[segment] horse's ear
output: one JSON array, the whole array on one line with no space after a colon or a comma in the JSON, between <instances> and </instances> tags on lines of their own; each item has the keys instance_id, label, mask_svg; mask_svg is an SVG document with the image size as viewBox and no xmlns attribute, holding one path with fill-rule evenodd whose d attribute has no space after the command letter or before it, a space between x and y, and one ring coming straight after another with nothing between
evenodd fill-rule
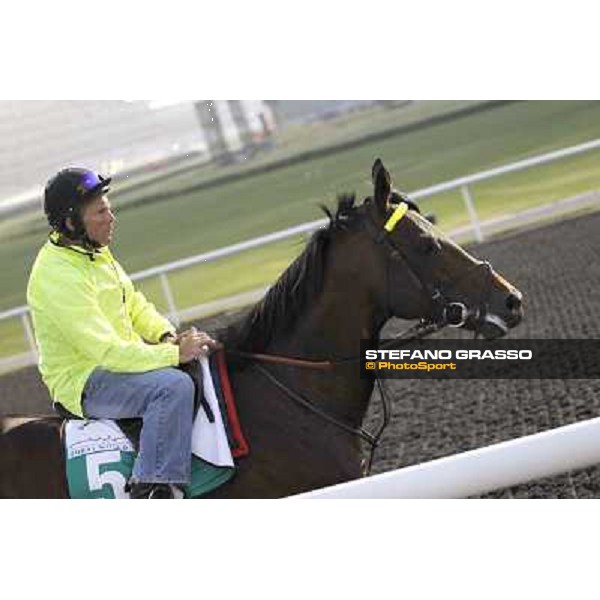
<instances>
[{"instance_id":1,"label":"horse's ear","mask_svg":"<svg viewBox=\"0 0 600 600\"><path fill-rule=\"evenodd\" d=\"M372 169L372 179L374 187L374 197L375 203L380 212L385 212L391 191L391 178L388 172L379 158L377 158L374 163Z\"/></svg>"}]
</instances>

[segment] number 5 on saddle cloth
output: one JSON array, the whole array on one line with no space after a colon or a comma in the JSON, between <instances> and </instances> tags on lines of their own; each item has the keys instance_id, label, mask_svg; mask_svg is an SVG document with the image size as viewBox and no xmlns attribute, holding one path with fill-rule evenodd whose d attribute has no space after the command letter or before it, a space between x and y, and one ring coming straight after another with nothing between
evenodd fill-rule
<instances>
[{"instance_id":1,"label":"number 5 on saddle cloth","mask_svg":"<svg viewBox=\"0 0 600 600\"><path fill-rule=\"evenodd\" d=\"M215 489L230 479L235 473L234 458L245 456L249 450L241 429L227 372L224 351L220 350L209 358L201 358L203 397L208 407L198 411L195 419L192 440L192 481L185 491L185 498L198 497ZM133 443L115 421L103 419L95 420L73 420L66 421L64 438L65 442L67 478L70 498L129 498L124 486L131 475L136 454Z\"/></svg>"}]
</instances>

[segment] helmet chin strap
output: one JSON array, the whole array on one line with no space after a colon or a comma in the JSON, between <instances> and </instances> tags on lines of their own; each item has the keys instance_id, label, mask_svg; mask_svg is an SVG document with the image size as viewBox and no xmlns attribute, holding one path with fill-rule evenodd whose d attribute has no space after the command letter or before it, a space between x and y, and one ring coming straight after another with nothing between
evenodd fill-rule
<instances>
[{"instance_id":1,"label":"helmet chin strap","mask_svg":"<svg viewBox=\"0 0 600 600\"><path fill-rule=\"evenodd\" d=\"M85 250L96 250L102 247L99 243L89 237L82 220L80 216L74 211L68 219L69 223L65 221L62 234L67 240L80 244Z\"/></svg>"},{"instance_id":2,"label":"helmet chin strap","mask_svg":"<svg viewBox=\"0 0 600 600\"><path fill-rule=\"evenodd\" d=\"M80 245L84 249L88 251L94 251L100 249L102 245L90 238L85 230L83 233L78 235L78 232L69 230L67 235L64 231L59 231L59 234L65 245Z\"/></svg>"},{"instance_id":3,"label":"helmet chin strap","mask_svg":"<svg viewBox=\"0 0 600 600\"><path fill-rule=\"evenodd\" d=\"M84 245L84 247L94 249L99 249L103 246L94 240L93 240L85 233L82 239L82 241Z\"/></svg>"}]
</instances>

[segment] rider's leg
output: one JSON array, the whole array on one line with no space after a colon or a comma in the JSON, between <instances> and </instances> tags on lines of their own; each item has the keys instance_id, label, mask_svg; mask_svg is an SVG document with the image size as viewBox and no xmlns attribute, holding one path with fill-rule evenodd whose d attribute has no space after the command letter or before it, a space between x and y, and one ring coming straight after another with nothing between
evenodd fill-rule
<instances>
[{"instance_id":1,"label":"rider's leg","mask_svg":"<svg viewBox=\"0 0 600 600\"><path fill-rule=\"evenodd\" d=\"M186 484L190 482L191 460L191 436L193 421L194 384L188 375L174 368L167 368L141 373L117 373L96 369L90 376L84 389L83 411L86 417L119 419L119 418L143 417L143 425L140 440L140 451L134 465L133 478L137 482Z\"/></svg>"}]
</instances>

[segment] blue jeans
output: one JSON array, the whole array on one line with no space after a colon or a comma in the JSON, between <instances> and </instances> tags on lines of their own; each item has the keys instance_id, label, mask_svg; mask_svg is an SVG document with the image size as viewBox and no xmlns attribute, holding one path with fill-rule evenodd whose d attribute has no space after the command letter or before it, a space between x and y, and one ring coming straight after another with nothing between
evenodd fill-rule
<instances>
[{"instance_id":1,"label":"blue jeans","mask_svg":"<svg viewBox=\"0 0 600 600\"><path fill-rule=\"evenodd\" d=\"M83 412L86 417L111 419L143 417L143 424L140 440L140 451L134 465L133 478L139 482L188 484L190 480L191 460L191 437L193 422L194 384L188 375L174 368L167 368L141 373L115 373L97 368L90 374L83 391Z\"/></svg>"}]
</instances>

